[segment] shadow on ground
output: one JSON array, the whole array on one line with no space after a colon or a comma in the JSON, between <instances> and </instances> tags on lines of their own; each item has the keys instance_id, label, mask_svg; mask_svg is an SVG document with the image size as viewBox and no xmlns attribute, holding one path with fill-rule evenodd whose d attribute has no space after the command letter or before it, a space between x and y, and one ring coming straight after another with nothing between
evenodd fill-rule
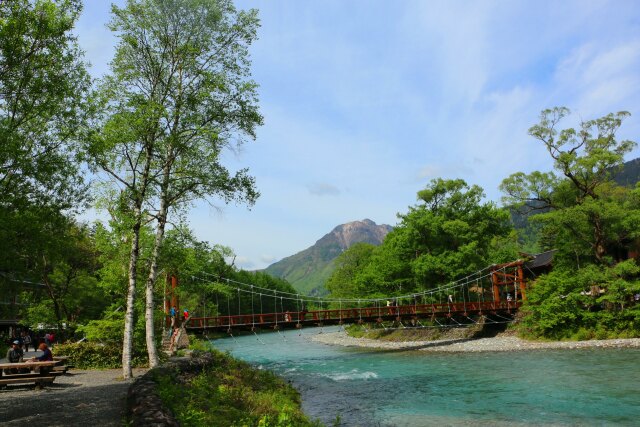
<instances>
[{"instance_id":1,"label":"shadow on ground","mask_svg":"<svg viewBox=\"0 0 640 427\"><path fill-rule=\"evenodd\" d=\"M6 390L0 391L0 412L2 416L0 422L3 426L21 426L43 424L50 426L87 426L91 425L110 426L122 426L125 409L125 401L129 383L123 382L119 384L100 385L95 387L87 386L82 387L78 384L57 384L42 390L36 390L32 388L12 387Z\"/></svg>"}]
</instances>

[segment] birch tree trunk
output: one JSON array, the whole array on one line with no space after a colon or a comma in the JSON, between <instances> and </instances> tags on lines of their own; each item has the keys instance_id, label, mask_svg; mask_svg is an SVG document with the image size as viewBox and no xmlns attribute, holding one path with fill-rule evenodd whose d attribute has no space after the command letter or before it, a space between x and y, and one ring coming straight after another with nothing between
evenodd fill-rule
<instances>
[{"instance_id":1,"label":"birch tree trunk","mask_svg":"<svg viewBox=\"0 0 640 427\"><path fill-rule=\"evenodd\" d=\"M134 305L136 293L136 288L137 266L139 255L139 248L140 222L138 219L133 229L133 236L129 260L128 279L128 288L126 304L126 309L123 342L122 360L123 378L128 379L133 377L131 362L132 357L133 341L134 317ZM136 207L136 218L140 218L140 209Z\"/></svg>"},{"instance_id":2,"label":"birch tree trunk","mask_svg":"<svg viewBox=\"0 0 640 427\"><path fill-rule=\"evenodd\" d=\"M123 377L128 380L133 376L131 363L133 346L134 317L135 311L135 300L137 288L137 276L140 247L140 234L142 226L142 220L143 204L146 196L149 183L150 172L152 160L152 144L147 143L145 147L145 155L144 166L141 175L139 191L135 191L133 186L134 194L133 198L134 202L134 221L132 227L132 241L129 261L128 278L128 290L127 294L122 357Z\"/></svg>"},{"instance_id":3,"label":"birch tree trunk","mask_svg":"<svg viewBox=\"0 0 640 427\"><path fill-rule=\"evenodd\" d=\"M157 219L157 225L148 278L147 279L145 289L146 302L145 307L145 317L146 339L150 369L159 365L155 340L154 317L154 308L155 310L154 297L155 283L157 278L158 260L161 245L163 240L168 210L166 187L164 187L161 194L160 206Z\"/></svg>"}]
</instances>

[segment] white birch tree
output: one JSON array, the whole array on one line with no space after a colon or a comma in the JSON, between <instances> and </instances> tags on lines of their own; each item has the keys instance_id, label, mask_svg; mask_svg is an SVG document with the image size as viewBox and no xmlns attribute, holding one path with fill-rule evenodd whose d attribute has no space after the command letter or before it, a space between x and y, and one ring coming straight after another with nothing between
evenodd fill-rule
<instances>
[{"instance_id":1,"label":"white birch tree","mask_svg":"<svg viewBox=\"0 0 640 427\"><path fill-rule=\"evenodd\" d=\"M230 202L234 201L252 205L258 196L254 180L245 169L230 172L222 163L221 155L225 149L232 149L255 137L255 128L263 122L257 107L257 86L250 78L248 47L256 37L258 22L256 10L237 11L230 0L129 0L124 8L113 7L113 19L110 26L120 39L112 66L112 75L106 79L101 93L104 105L110 107L110 112L102 122L94 142L94 157L101 159L100 166L122 190L123 207L129 212L132 239L129 273L129 298L126 316L123 367L125 378L132 374L125 358L130 357L133 308L138 270L139 228L149 219L155 223L155 240L148 264L145 292L146 341L150 366L158 364L154 326L154 304L155 284L158 273L158 255L171 214L197 200Z\"/></svg>"}]
</instances>

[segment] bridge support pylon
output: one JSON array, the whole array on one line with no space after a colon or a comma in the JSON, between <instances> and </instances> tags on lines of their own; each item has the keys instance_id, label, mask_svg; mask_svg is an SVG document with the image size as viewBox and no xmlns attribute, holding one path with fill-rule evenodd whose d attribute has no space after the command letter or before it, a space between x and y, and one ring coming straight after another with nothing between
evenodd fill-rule
<instances>
[{"instance_id":1,"label":"bridge support pylon","mask_svg":"<svg viewBox=\"0 0 640 427\"><path fill-rule=\"evenodd\" d=\"M514 262L492 266L491 277L493 299L495 303L500 303L502 300L502 294L510 294L510 291L513 291L512 300L526 300L526 289L523 268L524 261L518 260Z\"/></svg>"}]
</instances>

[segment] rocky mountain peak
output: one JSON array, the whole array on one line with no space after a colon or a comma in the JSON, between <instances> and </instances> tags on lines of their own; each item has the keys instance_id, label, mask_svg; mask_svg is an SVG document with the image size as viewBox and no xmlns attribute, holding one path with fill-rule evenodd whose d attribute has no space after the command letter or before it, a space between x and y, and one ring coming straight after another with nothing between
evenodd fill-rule
<instances>
[{"instance_id":1,"label":"rocky mountain peak","mask_svg":"<svg viewBox=\"0 0 640 427\"><path fill-rule=\"evenodd\" d=\"M334 268L333 262L336 257L354 244L362 242L379 246L392 228L388 225L378 225L370 219L359 220L340 225L335 228L320 239L312 246L298 253L285 258L269 266L265 270L268 274L288 280L297 290L304 294L321 295L326 294L324 287L324 282L331 274Z\"/></svg>"},{"instance_id":2,"label":"rocky mountain peak","mask_svg":"<svg viewBox=\"0 0 640 427\"><path fill-rule=\"evenodd\" d=\"M340 225L334 228L325 238L331 238L335 240L343 251L355 243L364 242L379 245L384 239L392 227L388 225L378 225L370 219L365 219L361 221L355 221Z\"/></svg>"}]
</instances>

